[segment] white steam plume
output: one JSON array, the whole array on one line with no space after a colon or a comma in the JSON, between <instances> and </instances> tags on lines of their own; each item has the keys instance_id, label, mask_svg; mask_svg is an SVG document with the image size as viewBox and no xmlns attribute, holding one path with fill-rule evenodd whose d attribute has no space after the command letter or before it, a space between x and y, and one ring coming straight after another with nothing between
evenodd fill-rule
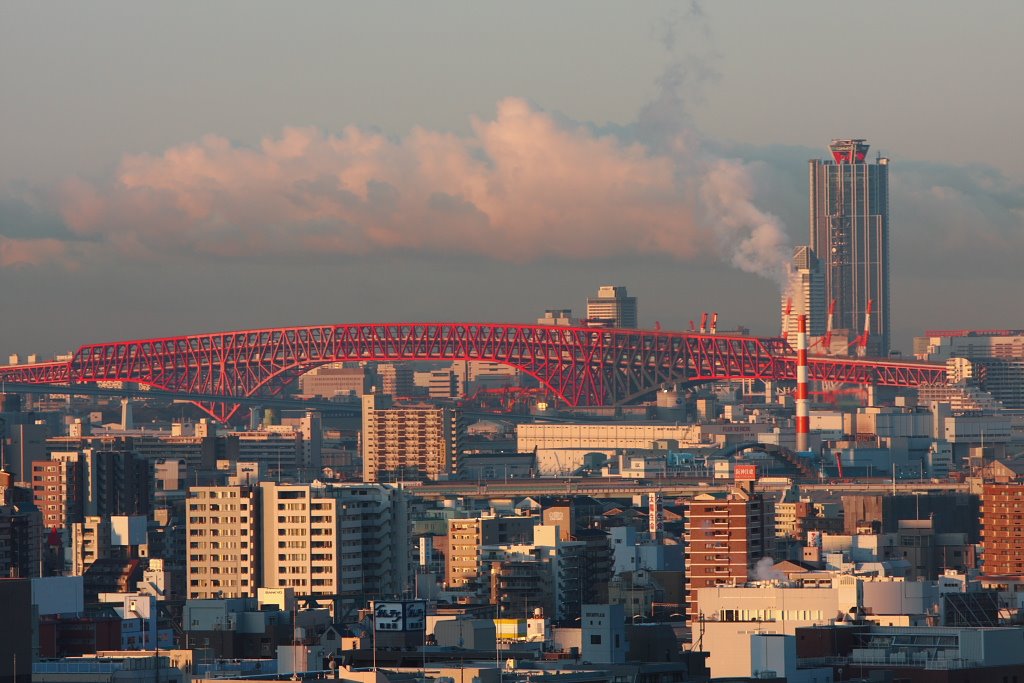
<instances>
[{"instance_id":1,"label":"white steam plume","mask_svg":"<svg viewBox=\"0 0 1024 683\"><path fill-rule=\"evenodd\" d=\"M782 572L775 568L775 564L774 559L768 556L761 557L752 569L750 576L750 580L757 581L784 580L785 576Z\"/></svg>"}]
</instances>

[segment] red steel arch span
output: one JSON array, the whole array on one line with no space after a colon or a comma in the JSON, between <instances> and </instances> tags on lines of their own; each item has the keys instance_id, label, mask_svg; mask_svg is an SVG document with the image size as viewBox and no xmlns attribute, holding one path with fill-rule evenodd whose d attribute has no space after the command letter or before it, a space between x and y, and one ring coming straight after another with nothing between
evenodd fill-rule
<instances>
[{"instance_id":1,"label":"red steel arch span","mask_svg":"<svg viewBox=\"0 0 1024 683\"><path fill-rule=\"evenodd\" d=\"M64 384L110 382L134 382L177 393L224 396L223 402L197 404L216 419L228 422L239 408L231 397L276 396L300 375L322 364L344 361L408 361L475 360L499 362L521 369L569 406L622 404L669 384L732 380L794 380L796 353L783 339L715 334L492 323L428 322L424 323L370 323L260 329L83 345L67 361L0 367L1 381L36 384ZM946 382L945 366L925 363L833 357L810 357L809 374L811 380L907 387Z\"/></svg>"}]
</instances>

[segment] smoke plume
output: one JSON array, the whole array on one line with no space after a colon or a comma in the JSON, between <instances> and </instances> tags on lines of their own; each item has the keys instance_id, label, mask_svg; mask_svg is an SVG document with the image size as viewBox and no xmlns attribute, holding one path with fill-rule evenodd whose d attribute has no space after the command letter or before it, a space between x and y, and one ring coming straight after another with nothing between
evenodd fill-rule
<instances>
[{"instance_id":1,"label":"smoke plume","mask_svg":"<svg viewBox=\"0 0 1024 683\"><path fill-rule=\"evenodd\" d=\"M753 568L750 575L750 579L754 581L784 580L785 576L782 572L774 568L775 564L773 558L766 556L759 559Z\"/></svg>"}]
</instances>

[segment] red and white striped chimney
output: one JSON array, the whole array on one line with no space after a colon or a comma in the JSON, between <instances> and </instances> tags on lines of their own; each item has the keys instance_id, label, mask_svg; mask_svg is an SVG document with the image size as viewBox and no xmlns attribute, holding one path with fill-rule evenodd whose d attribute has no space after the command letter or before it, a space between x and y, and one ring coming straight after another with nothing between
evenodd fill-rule
<instances>
[{"instance_id":1,"label":"red and white striped chimney","mask_svg":"<svg viewBox=\"0 0 1024 683\"><path fill-rule=\"evenodd\" d=\"M796 375L797 379L795 405L796 413L796 451L805 452L809 447L808 438L809 430L808 377L808 366L807 351L808 345L807 318L806 314L800 314L798 318L797 352Z\"/></svg>"}]
</instances>

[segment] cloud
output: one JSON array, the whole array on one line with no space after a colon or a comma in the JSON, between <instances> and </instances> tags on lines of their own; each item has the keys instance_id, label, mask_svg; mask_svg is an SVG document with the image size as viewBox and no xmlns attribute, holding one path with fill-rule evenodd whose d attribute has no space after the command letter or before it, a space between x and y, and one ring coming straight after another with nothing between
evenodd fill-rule
<instances>
[{"instance_id":1,"label":"cloud","mask_svg":"<svg viewBox=\"0 0 1024 683\"><path fill-rule=\"evenodd\" d=\"M90 183L74 178L63 185L56 201L19 189L0 199L0 266L88 265L103 254L146 260L177 256L249 261L274 259L298 262L387 253L461 255L512 263L559 260L584 262L629 257L663 256L681 263L718 259L751 273L781 282L791 250L785 224L792 225L796 243L802 242L806 207L805 159L822 155L811 147L731 146L701 137L686 121L679 82L668 79L634 123L600 129L538 108L514 97L501 101L493 118L473 119L470 134L459 135L417 127L400 138L353 126L334 134L310 128L288 128L250 148L213 135L151 155L126 155L110 179ZM1015 255L1024 249L1024 189L992 168L934 164L896 158L891 165L892 254L895 272L930 277L939 269L948 277L1017 277Z\"/></svg>"},{"instance_id":2,"label":"cloud","mask_svg":"<svg viewBox=\"0 0 1024 683\"><path fill-rule=\"evenodd\" d=\"M628 255L666 255L682 261L716 254L751 272L768 273L763 258L776 259L775 248L785 235L775 220L752 206L753 187L744 162L710 158L698 148L692 130L679 128L674 138L665 138L665 119L659 119L659 136L672 142L666 151L547 114L518 98L501 100L493 120L473 119L471 135L461 136L419 128L398 139L352 126L335 135L310 128L290 128L250 149L214 135L166 150L163 154L126 156L110 182L96 185L73 179L62 188L60 208L65 224L79 238L101 241L109 249L141 257L183 253L242 259L258 256L357 255L391 251L465 254L514 263L546 258L582 260Z\"/></svg>"},{"instance_id":3,"label":"cloud","mask_svg":"<svg viewBox=\"0 0 1024 683\"><path fill-rule=\"evenodd\" d=\"M5 196L0 197L0 267L33 267L51 264L58 264L73 269L91 247L67 229L60 217L48 205L48 199L44 194L21 187L9 189Z\"/></svg>"},{"instance_id":4,"label":"cloud","mask_svg":"<svg viewBox=\"0 0 1024 683\"><path fill-rule=\"evenodd\" d=\"M939 267L947 279L962 279L966 277L1019 277L1019 255L1024 248L1024 187L1011 181L995 169L973 166L959 168L925 163L897 163L891 172L891 198L894 248L906 255L904 267L916 275L931 275Z\"/></svg>"},{"instance_id":5,"label":"cloud","mask_svg":"<svg viewBox=\"0 0 1024 683\"><path fill-rule=\"evenodd\" d=\"M73 262L70 258L68 244L62 241L50 238L34 239L22 239L10 238L0 235L0 267L13 267L36 266L52 263L62 263L69 266Z\"/></svg>"}]
</instances>

